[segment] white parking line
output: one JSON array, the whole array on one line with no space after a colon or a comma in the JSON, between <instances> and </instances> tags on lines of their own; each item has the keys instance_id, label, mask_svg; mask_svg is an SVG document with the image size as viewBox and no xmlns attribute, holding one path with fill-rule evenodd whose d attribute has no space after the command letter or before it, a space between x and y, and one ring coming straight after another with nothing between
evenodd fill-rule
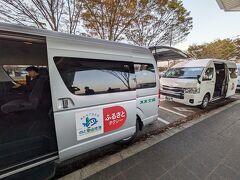
<instances>
[{"instance_id":1,"label":"white parking line","mask_svg":"<svg viewBox=\"0 0 240 180\"><path fill-rule=\"evenodd\" d=\"M158 120L164 123L164 124L168 124L166 125L171 124L169 122L159 117L158 116Z\"/></svg>"},{"instance_id":2,"label":"white parking line","mask_svg":"<svg viewBox=\"0 0 240 180\"><path fill-rule=\"evenodd\" d=\"M165 108L160 106L159 108L170 112L178 115L184 117L188 117L185 115L172 110Z\"/></svg>"},{"instance_id":3,"label":"white parking line","mask_svg":"<svg viewBox=\"0 0 240 180\"><path fill-rule=\"evenodd\" d=\"M175 109L181 112L191 112L191 113L195 111L188 109L190 108L180 107L172 107Z\"/></svg>"}]
</instances>

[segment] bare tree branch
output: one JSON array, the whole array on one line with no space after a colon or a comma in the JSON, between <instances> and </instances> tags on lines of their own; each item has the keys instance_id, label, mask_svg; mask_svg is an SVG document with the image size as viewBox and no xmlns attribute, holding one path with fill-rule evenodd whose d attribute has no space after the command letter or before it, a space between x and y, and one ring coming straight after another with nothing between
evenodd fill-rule
<instances>
[{"instance_id":1,"label":"bare tree branch","mask_svg":"<svg viewBox=\"0 0 240 180\"><path fill-rule=\"evenodd\" d=\"M174 44L183 40L189 33L192 28L192 19L189 15L191 14L183 7L181 0L171 0L164 6L159 5L157 1L151 1L151 2L139 19L134 20L131 27L126 30L125 34L129 42L137 45L144 46L164 45L168 44Z\"/></svg>"},{"instance_id":2,"label":"bare tree branch","mask_svg":"<svg viewBox=\"0 0 240 180\"><path fill-rule=\"evenodd\" d=\"M72 34L76 34L76 30L79 26L80 19L80 15L82 11L82 4L81 0L2 0L0 14L2 21L8 22L15 23L28 26L33 26L44 29L50 29L55 31L59 31L68 32Z\"/></svg>"}]
</instances>

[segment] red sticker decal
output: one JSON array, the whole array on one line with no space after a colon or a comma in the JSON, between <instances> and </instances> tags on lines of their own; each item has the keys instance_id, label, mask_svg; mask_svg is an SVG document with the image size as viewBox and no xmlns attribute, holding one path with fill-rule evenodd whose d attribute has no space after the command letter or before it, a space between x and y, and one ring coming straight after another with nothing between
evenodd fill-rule
<instances>
[{"instance_id":1,"label":"red sticker decal","mask_svg":"<svg viewBox=\"0 0 240 180\"><path fill-rule=\"evenodd\" d=\"M121 127L125 122L127 118L127 114L125 109L123 107L119 106L113 106L115 107L105 108L103 109L104 127L104 132L112 131L117 129Z\"/></svg>"}]
</instances>

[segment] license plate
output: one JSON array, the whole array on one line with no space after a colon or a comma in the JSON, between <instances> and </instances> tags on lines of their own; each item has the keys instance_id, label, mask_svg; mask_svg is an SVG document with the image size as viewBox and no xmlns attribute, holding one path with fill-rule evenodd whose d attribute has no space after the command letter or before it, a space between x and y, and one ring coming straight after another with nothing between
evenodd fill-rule
<instances>
[{"instance_id":1,"label":"license plate","mask_svg":"<svg viewBox=\"0 0 240 180\"><path fill-rule=\"evenodd\" d=\"M166 96L165 99L167 101L173 101L173 98L168 96Z\"/></svg>"}]
</instances>

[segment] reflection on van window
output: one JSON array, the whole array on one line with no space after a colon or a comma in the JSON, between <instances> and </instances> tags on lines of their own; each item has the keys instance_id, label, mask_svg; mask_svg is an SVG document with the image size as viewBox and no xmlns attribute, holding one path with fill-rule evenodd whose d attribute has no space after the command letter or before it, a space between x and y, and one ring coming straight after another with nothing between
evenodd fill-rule
<instances>
[{"instance_id":1,"label":"reflection on van window","mask_svg":"<svg viewBox=\"0 0 240 180\"><path fill-rule=\"evenodd\" d=\"M136 84L134 81L134 71L133 64L129 62L109 61L104 60L88 59L78 58L58 57L54 57L54 60L63 80L67 87L73 94L78 95L92 95L106 93L111 93L123 91L128 91L136 89Z\"/></svg>"},{"instance_id":2,"label":"reflection on van window","mask_svg":"<svg viewBox=\"0 0 240 180\"><path fill-rule=\"evenodd\" d=\"M151 64L134 64L134 66L137 82L137 87L138 89L145 88L149 88L156 87L156 78L154 66Z\"/></svg>"},{"instance_id":3,"label":"reflection on van window","mask_svg":"<svg viewBox=\"0 0 240 180\"><path fill-rule=\"evenodd\" d=\"M206 69L206 70L203 76L203 80L202 78L203 81L212 80L214 73L214 69L213 68L210 68Z\"/></svg>"},{"instance_id":4,"label":"reflection on van window","mask_svg":"<svg viewBox=\"0 0 240 180\"><path fill-rule=\"evenodd\" d=\"M7 74L17 83L22 84L26 84L26 77L28 73L27 73L25 69L29 66L25 65L4 65L3 67Z\"/></svg>"},{"instance_id":5,"label":"reflection on van window","mask_svg":"<svg viewBox=\"0 0 240 180\"><path fill-rule=\"evenodd\" d=\"M201 75L203 70L203 68L201 67L183 67L181 68L174 68L170 69L164 74L164 78L171 78L188 79L197 79L197 76Z\"/></svg>"},{"instance_id":6,"label":"reflection on van window","mask_svg":"<svg viewBox=\"0 0 240 180\"><path fill-rule=\"evenodd\" d=\"M237 78L238 74L237 73L237 68L229 68L230 77L233 78Z\"/></svg>"}]
</instances>

